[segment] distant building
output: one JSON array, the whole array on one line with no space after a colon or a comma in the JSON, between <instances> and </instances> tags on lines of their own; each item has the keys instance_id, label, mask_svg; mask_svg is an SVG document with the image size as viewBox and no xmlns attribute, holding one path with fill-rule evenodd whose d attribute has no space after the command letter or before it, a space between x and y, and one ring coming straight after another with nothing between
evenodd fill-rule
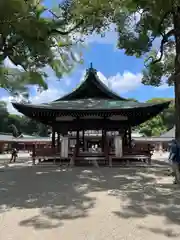
<instances>
[{"instance_id":1,"label":"distant building","mask_svg":"<svg viewBox=\"0 0 180 240\"><path fill-rule=\"evenodd\" d=\"M13 137L12 134L4 133L0 133L0 153L9 149L11 149L13 144L17 144L19 149L25 150L29 150L32 149L32 145L35 144L43 146L48 144L51 143L51 139L48 137L31 136L31 135L22 134L22 136L18 138Z\"/></svg>"}]
</instances>

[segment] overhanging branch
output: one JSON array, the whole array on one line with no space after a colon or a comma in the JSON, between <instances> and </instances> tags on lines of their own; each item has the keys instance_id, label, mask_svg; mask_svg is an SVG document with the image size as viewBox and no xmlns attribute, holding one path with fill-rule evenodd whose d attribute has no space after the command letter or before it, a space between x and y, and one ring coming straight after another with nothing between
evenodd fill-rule
<instances>
[{"instance_id":1,"label":"overhanging branch","mask_svg":"<svg viewBox=\"0 0 180 240\"><path fill-rule=\"evenodd\" d=\"M49 33L51 34L56 33L54 34L66 35L70 34L72 32L76 29L78 28L83 24L84 20L80 20L79 23L78 23L73 27L67 31L63 31L56 29L51 29Z\"/></svg>"},{"instance_id":2,"label":"overhanging branch","mask_svg":"<svg viewBox=\"0 0 180 240\"><path fill-rule=\"evenodd\" d=\"M162 38L160 48L160 57L157 59L151 62L151 64L155 64L161 61L163 57L164 51L164 43L165 45L168 41L169 37L173 36L174 34L174 29L171 29L171 30L166 33L167 34L162 35Z\"/></svg>"},{"instance_id":3,"label":"overhanging branch","mask_svg":"<svg viewBox=\"0 0 180 240\"><path fill-rule=\"evenodd\" d=\"M158 33L160 33L162 37L161 43L160 46L160 54L159 58L154 60L154 57L150 56L147 60L146 62L149 62L150 58L152 60L151 64L155 64L161 61L163 57L164 51L164 45L168 42L169 38L169 37L173 36L175 32L174 29L172 29L166 33L163 33L162 29L162 25L165 19L171 14L172 14L172 10L171 10L167 12L166 12L162 18L158 26ZM150 45L155 40L156 36L151 40ZM146 63L145 66L147 67Z\"/></svg>"}]
</instances>

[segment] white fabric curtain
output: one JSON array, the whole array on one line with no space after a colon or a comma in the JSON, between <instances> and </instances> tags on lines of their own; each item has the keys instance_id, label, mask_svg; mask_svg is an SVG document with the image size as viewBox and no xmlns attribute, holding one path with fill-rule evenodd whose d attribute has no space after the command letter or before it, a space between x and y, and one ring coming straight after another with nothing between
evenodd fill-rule
<instances>
[{"instance_id":1,"label":"white fabric curtain","mask_svg":"<svg viewBox=\"0 0 180 240\"><path fill-rule=\"evenodd\" d=\"M61 144L61 157L64 158L68 158L68 153L69 143L68 138L69 137L66 136L62 137Z\"/></svg>"},{"instance_id":2,"label":"white fabric curtain","mask_svg":"<svg viewBox=\"0 0 180 240\"><path fill-rule=\"evenodd\" d=\"M115 152L116 157L122 157L123 154L122 149L122 140L121 136L115 136L114 138Z\"/></svg>"}]
</instances>

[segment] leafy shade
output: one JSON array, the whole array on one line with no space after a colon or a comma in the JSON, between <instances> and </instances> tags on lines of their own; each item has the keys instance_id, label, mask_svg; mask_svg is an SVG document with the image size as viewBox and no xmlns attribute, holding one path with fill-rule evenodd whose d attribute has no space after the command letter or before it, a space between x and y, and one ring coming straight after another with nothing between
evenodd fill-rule
<instances>
[{"instance_id":1,"label":"leafy shade","mask_svg":"<svg viewBox=\"0 0 180 240\"><path fill-rule=\"evenodd\" d=\"M147 0L109 0L102 0L98 1L92 0L88 6L86 0L67 0L67 10L69 10L69 14L73 15L75 20L79 16L87 21L87 27L81 28L86 32L96 31L101 33L107 25L114 24L119 36L117 46L125 51L125 54L130 56L143 57L145 60L145 67L143 71L143 76L142 83L149 85L158 86L165 82L175 87L175 114L176 138L180 143L180 83L179 79L180 75L180 0L168 0L164 1L160 0L155 0L151 1Z\"/></svg>"},{"instance_id":2,"label":"leafy shade","mask_svg":"<svg viewBox=\"0 0 180 240\"><path fill-rule=\"evenodd\" d=\"M165 5L163 1L156 0L152 1L144 0L130 0L126 1L122 0L117 1L115 0L99 0L101 1L92 0L90 5L88 0L64 0L60 7L64 9L65 6L69 15L72 15L75 21L79 21L80 18L84 18L84 22L81 29L83 33L92 33L94 30L104 36L103 30L106 30L112 24L116 25L116 30L119 36L117 46L121 49L125 50L126 55L140 57L145 57L145 65L143 83L158 86L166 80L172 85L172 81L168 79L174 72L175 42L175 32L173 27L174 15L179 12L178 6L180 6L180 0L176 0L172 2L172 0L167 0Z\"/></svg>"},{"instance_id":3,"label":"leafy shade","mask_svg":"<svg viewBox=\"0 0 180 240\"><path fill-rule=\"evenodd\" d=\"M47 89L47 85L45 80L48 74L44 70L46 66L50 66L54 71L59 79L62 75L69 72L74 66L75 62L80 61L74 56L73 52L75 48L73 43L68 36L69 32L63 30L67 27L66 22L63 18L62 14L56 19L47 16L46 12L52 12L43 5L43 1L35 0L23 1L25 0L1 0L0 3L0 87L1 87L7 90L11 93L16 94L20 91L27 91L27 85L32 84L38 85L44 89ZM7 59L10 64L7 66L4 64Z\"/></svg>"}]
</instances>

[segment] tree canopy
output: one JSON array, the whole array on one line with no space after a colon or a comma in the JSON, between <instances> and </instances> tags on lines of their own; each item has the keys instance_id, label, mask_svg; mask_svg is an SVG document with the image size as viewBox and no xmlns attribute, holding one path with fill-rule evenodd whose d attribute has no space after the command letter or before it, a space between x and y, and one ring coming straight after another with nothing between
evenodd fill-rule
<instances>
[{"instance_id":1,"label":"tree canopy","mask_svg":"<svg viewBox=\"0 0 180 240\"><path fill-rule=\"evenodd\" d=\"M142 124L137 128L139 132L143 133L146 136L159 136L164 132L168 131L169 130L174 127L175 121L175 117L174 113L175 113L174 103L174 99L158 98L154 98L149 100L146 102L156 103L164 101L171 101L171 103L168 109L165 109L162 113L146 122Z\"/></svg>"},{"instance_id":2,"label":"tree canopy","mask_svg":"<svg viewBox=\"0 0 180 240\"><path fill-rule=\"evenodd\" d=\"M85 0L65 0L64 3L67 9L69 15L73 16L75 20L84 19L84 24L82 27L82 32L89 33L96 31L102 34L104 30L113 23L119 36L117 45L119 49L123 49L127 55L131 56L133 55L139 58L144 58L145 66L143 72L143 76L142 81L144 84L156 86L166 83L175 87L175 108L176 112L175 116L176 130L176 136L179 141L180 139L180 83L179 79L180 75L180 0L168 0L164 1L160 0L155 0L151 1L147 0L118 0L120 1L112 0L89 1Z\"/></svg>"},{"instance_id":3,"label":"tree canopy","mask_svg":"<svg viewBox=\"0 0 180 240\"><path fill-rule=\"evenodd\" d=\"M0 115L1 119L0 124L0 132L9 133L13 135L14 137L18 137L22 134L35 135L45 137L49 136L48 135L48 127L42 124L32 120L24 116L20 115L10 114L8 113L6 103L1 101L0 104Z\"/></svg>"},{"instance_id":4,"label":"tree canopy","mask_svg":"<svg viewBox=\"0 0 180 240\"><path fill-rule=\"evenodd\" d=\"M78 24L74 25L71 24L71 28L67 28L67 20L63 16L64 12L61 8L61 14L55 18L55 13L46 7L41 0L1 0L0 3L0 87L6 89L12 94L17 94L18 92L27 93L27 85L32 84L39 85L42 89L47 89L47 84L45 80L47 76L47 72L45 69L48 65L53 69L59 79L64 73L68 73L73 67L75 62L79 61L74 54L74 41L67 35L76 28L78 28ZM5 60L12 63L10 67L4 64ZM13 63L15 67L12 67Z\"/></svg>"}]
</instances>

